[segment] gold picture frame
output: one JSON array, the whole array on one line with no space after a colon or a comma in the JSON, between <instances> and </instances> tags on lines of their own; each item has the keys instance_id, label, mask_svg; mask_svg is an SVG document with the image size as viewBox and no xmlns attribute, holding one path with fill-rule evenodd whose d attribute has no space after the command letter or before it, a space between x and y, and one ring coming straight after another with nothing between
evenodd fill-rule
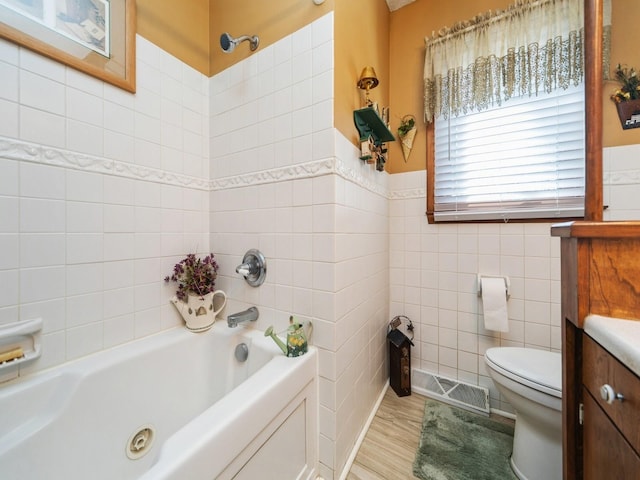
<instances>
[{"instance_id":1,"label":"gold picture frame","mask_svg":"<svg viewBox=\"0 0 640 480\"><path fill-rule=\"evenodd\" d=\"M135 0L0 0L0 36L52 59L135 94L135 51L136 19Z\"/></svg>"}]
</instances>

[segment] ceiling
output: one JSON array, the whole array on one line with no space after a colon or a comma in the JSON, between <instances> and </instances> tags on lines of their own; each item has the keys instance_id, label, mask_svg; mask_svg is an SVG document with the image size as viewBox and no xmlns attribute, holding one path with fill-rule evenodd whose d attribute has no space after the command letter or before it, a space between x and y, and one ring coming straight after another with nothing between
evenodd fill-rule
<instances>
[{"instance_id":1,"label":"ceiling","mask_svg":"<svg viewBox=\"0 0 640 480\"><path fill-rule=\"evenodd\" d=\"M416 0L386 0L386 2L390 11L392 12L401 8L405 6L410 3L414 2Z\"/></svg>"}]
</instances>

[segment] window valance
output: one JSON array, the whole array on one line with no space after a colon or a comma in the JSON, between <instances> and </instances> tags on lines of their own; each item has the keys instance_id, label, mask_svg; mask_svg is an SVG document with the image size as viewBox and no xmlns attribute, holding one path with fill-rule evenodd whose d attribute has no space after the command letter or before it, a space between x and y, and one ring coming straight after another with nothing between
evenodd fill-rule
<instances>
[{"instance_id":1,"label":"window valance","mask_svg":"<svg viewBox=\"0 0 640 480\"><path fill-rule=\"evenodd\" d=\"M480 111L514 97L536 94L541 91L551 92L555 89L579 84L583 79L583 0L519 0L505 11L489 12L442 30L425 39L426 45L424 76L424 97L425 121L430 122L438 116L458 115L473 111ZM610 11L610 0L605 0L609 5L605 9ZM605 19L610 19L610 14L605 13ZM609 43L605 34L605 46Z\"/></svg>"}]
</instances>

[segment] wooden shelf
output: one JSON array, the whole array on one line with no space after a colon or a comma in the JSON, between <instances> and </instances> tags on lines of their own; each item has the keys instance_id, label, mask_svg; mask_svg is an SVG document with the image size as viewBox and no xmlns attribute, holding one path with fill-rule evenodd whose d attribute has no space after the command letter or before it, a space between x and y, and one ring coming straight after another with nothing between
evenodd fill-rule
<instances>
[{"instance_id":1,"label":"wooden shelf","mask_svg":"<svg viewBox=\"0 0 640 480\"><path fill-rule=\"evenodd\" d=\"M371 136L374 138L374 143L378 146L383 143L396 140L393 135L384 123L376 111L371 106L354 111L354 122L360 134L361 141L365 141Z\"/></svg>"}]
</instances>

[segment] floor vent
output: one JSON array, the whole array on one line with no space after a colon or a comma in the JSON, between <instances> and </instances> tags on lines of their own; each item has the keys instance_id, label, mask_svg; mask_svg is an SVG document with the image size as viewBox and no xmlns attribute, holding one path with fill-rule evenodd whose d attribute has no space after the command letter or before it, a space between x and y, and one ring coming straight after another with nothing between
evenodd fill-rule
<instances>
[{"instance_id":1,"label":"floor vent","mask_svg":"<svg viewBox=\"0 0 640 480\"><path fill-rule=\"evenodd\" d=\"M489 398L489 392L487 388L469 384L433 374L417 369L412 369L412 391L471 411L480 412L488 415L490 411Z\"/></svg>"}]
</instances>

